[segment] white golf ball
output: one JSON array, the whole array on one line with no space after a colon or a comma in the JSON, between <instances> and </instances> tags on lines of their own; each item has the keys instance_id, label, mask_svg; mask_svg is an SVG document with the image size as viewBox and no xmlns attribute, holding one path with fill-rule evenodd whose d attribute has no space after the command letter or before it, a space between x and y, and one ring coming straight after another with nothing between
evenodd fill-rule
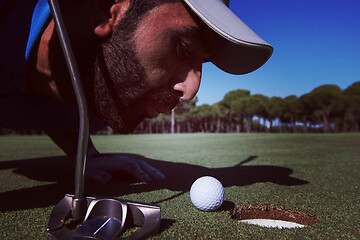
<instances>
[{"instance_id":1,"label":"white golf ball","mask_svg":"<svg viewBox=\"0 0 360 240\"><path fill-rule=\"evenodd\" d=\"M216 178L209 176L205 176L197 179L192 185L190 191L190 197L193 204L197 209L204 211L213 211L217 209L222 205L224 198L224 189L222 185Z\"/></svg>"}]
</instances>

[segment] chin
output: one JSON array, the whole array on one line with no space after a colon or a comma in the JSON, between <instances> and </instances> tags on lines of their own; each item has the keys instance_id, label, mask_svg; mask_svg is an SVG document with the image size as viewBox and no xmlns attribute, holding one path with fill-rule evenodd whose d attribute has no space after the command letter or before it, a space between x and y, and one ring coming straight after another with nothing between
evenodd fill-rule
<instances>
[{"instance_id":1,"label":"chin","mask_svg":"<svg viewBox=\"0 0 360 240\"><path fill-rule=\"evenodd\" d=\"M115 130L117 132L121 134L128 134L132 133L135 129L144 119L144 118L132 118L130 119L118 121L111 121L109 122L109 126Z\"/></svg>"}]
</instances>

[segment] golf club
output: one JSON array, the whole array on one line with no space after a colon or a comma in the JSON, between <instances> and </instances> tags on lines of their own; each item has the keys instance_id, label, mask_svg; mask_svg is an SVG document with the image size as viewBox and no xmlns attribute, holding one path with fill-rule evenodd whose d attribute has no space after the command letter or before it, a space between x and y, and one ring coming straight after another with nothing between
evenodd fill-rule
<instances>
[{"instance_id":1,"label":"golf club","mask_svg":"<svg viewBox=\"0 0 360 240\"><path fill-rule=\"evenodd\" d=\"M161 216L161 210L159 205L130 201L120 199L87 197L84 196L84 187L86 156L89 134L89 124L87 106L86 100L76 63L61 14L59 5L57 0L48 0L52 15L69 71L77 101L79 116L79 131L75 170L75 184L74 195L68 194L54 207L49 220L47 231L49 235L56 239L103 239L143 239L158 232L160 226ZM122 238L121 235L128 228L133 226L142 227L130 235ZM68 225L72 218L76 222L83 222L73 230Z\"/></svg>"}]
</instances>

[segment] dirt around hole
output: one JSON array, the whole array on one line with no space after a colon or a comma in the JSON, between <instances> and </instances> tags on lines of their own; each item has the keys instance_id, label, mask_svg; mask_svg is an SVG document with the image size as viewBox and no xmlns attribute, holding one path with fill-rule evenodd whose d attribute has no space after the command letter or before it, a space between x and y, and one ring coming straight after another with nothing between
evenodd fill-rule
<instances>
[{"instance_id":1,"label":"dirt around hole","mask_svg":"<svg viewBox=\"0 0 360 240\"><path fill-rule=\"evenodd\" d=\"M232 218L236 220L257 219L265 219L280 220L292 222L308 226L312 226L318 222L318 218L314 216L305 213L301 211L293 210L288 210L270 205L254 205L242 206L236 205L233 210L230 214Z\"/></svg>"}]
</instances>

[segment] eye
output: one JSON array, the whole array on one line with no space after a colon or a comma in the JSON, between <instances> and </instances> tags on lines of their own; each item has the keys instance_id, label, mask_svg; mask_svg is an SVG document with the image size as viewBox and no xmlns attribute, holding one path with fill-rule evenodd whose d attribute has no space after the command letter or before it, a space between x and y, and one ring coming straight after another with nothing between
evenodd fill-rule
<instances>
[{"instance_id":1,"label":"eye","mask_svg":"<svg viewBox=\"0 0 360 240\"><path fill-rule=\"evenodd\" d=\"M187 43L182 40L179 40L176 46L176 50L177 56L181 59L185 59L190 57L191 56L191 52L190 48Z\"/></svg>"}]
</instances>

